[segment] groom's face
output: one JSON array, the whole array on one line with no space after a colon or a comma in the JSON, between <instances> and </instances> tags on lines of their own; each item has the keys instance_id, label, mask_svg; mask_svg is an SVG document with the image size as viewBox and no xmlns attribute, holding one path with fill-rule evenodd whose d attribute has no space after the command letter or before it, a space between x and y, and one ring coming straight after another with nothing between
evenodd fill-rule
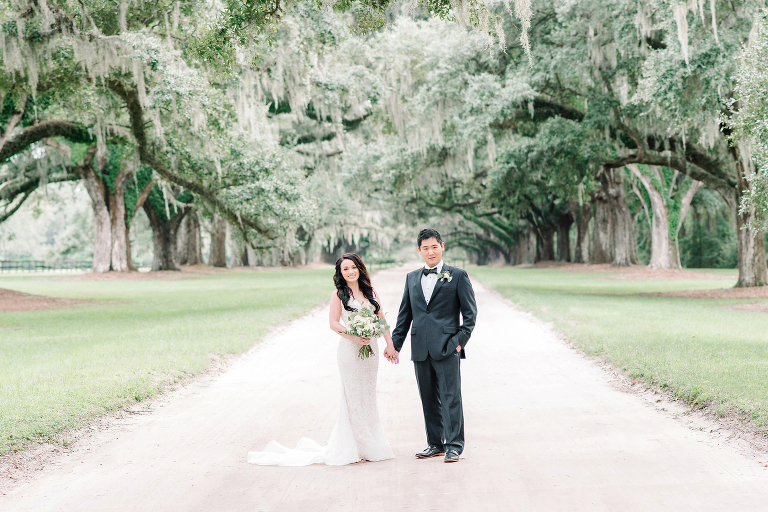
<instances>
[{"instance_id":1,"label":"groom's face","mask_svg":"<svg viewBox=\"0 0 768 512\"><path fill-rule=\"evenodd\" d=\"M439 263L442 258L442 256L444 249L444 243L438 243L436 238L432 237L422 241L419 247L419 252L428 267L433 267Z\"/></svg>"}]
</instances>

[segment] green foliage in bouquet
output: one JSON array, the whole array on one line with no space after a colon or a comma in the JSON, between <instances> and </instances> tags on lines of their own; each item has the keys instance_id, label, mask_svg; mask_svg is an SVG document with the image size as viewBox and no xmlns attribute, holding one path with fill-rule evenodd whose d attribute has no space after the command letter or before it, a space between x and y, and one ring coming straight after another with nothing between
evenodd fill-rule
<instances>
[{"instance_id":1,"label":"green foliage in bouquet","mask_svg":"<svg viewBox=\"0 0 768 512\"><path fill-rule=\"evenodd\" d=\"M358 309L356 313L350 316L347 325L347 329L340 333L364 338L375 339L380 337L390 328L385 319L378 317L374 312L373 308L369 306L365 306ZM359 352L359 357L364 360L374 354L370 345L363 345Z\"/></svg>"}]
</instances>

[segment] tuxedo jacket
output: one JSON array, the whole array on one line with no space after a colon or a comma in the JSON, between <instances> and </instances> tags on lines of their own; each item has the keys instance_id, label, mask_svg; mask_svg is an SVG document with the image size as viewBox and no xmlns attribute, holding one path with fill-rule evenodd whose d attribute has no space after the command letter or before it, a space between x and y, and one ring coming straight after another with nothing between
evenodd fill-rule
<instances>
[{"instance_id":1,"label":"tuxedo jacket","mask_svg":"<svg viewBox=\"0 0 768 512\"><path fill-rule=\"evenodd\" d=\"M438 279L428 305L421 286L422 267L408 274L395 328L392 332L392 340L396 351L400 351L410 327L411 339L411 361L425 361L428 355L435 360L445 359L453 353L460 344L461 348L460 357L465 358L465 347L475 326L477 309L474 293L466 271L462 269L443 264L442 272L449 272L452 280Z\"/></svg>"}]
</instances>

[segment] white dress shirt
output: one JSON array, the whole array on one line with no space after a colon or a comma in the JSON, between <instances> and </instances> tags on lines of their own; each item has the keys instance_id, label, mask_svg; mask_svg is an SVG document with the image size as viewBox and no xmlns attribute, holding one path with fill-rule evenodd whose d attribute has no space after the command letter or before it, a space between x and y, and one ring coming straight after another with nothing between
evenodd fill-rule
<instances>
[{"instance_id":1,"label":"white dress shirt","mask_svg":"<svg viewBox=\"0 0 768 512\"><path fill-rule=\"evenodd\" d=\"M424 294L425 300L428 305L431 298L434 289L437 283L438 279L438 275L442 270L443 264L442 260L434 267L429 267L425 265L424 268L428 269L437 268L437 274L422 275L421 280L421 286Z\"/></svg>"}]
</instances>

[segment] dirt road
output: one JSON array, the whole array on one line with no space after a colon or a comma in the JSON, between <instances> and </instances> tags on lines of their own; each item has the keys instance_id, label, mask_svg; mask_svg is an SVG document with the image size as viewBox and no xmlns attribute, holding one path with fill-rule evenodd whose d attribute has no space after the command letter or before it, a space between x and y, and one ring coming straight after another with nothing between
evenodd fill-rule
<instances>
[{"instance_id":1,"label":"dirt road","mask_svg":"<svg viewBox=\"0 0 768 512\"><path fill-rule=\"evenodd\" d=\"M29 482L0 498L0 510L9 511L327 511L459 510L578 511L762 511L768 508L768 468L695 430L636 395L622 391L610 375L556 339L547 329L475 282L479 310L478 323L462 365L467 445L461 463L445 465L441 459L417 460L412 455L426 445L412 364L406 348L397 367L382 360L379 373L379 407L396 459L341 467L316 466L293 468L251 466L246 463L246 452L262 448L271 438L291 447L303 435L324 443L330 433L337 411L338 381L335 364L336 338L327 327L327 307L294 322L239 359L223 375L187 386L156 406L151 414L135 416L89 441L89 449L75 450ZM389 320L394 323L406 269L393 269L377 273L374 284L382 295Z\"/></svg>"}]
</instances>

